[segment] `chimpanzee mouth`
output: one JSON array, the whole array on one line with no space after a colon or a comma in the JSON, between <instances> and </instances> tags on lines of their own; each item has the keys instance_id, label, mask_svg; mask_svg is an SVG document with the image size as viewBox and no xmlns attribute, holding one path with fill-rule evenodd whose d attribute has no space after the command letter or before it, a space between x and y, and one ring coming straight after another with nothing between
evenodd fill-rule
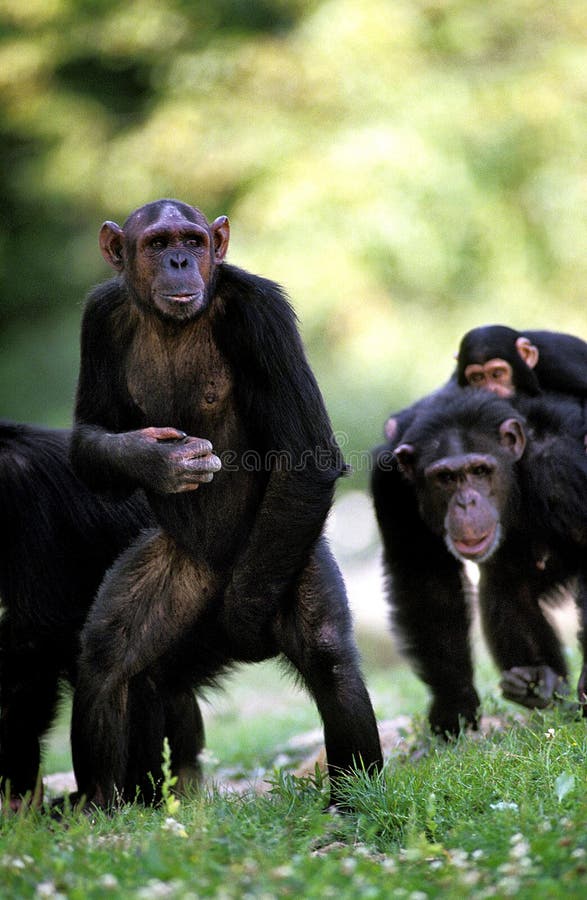
<instances>
[{"instance_id":1,"label":"chimpanzee mouth","mask_svg":"<svg viewBox=\"0 0 587 900\"><path fill-rule=\"evenodd\" d=\"M201 298L202 292L196 293L167 294L162 295L163 299L168 303L175 304L187 304L191 302L198 302Z\"/></svg>"},{"instance_id":2,"label":"chimpanzee mouth","mask_svg":"<svg viewBox=\"0 0 587 900\"><path fill-rule=\"evenodd\" d=\"M154 297L155 304L160 314L165 318L182 321L190 319L201 312L206 306L206 295L204 291L190 292L168 293L158 292Z\"/></svg>"},{"instance_id":3,"label":"chimpanzee mouth","mask_svg":"<svg viewBox=\"0 0 587 900\"><path fill-rule=\"evenodd\" d=\"M446 536L446 544L451 553L458 559L464 561L471 561L477 563L481 563L489 559L497 548L500 542L501 536L501 530L498 522L485 535L473 541L457 540L452 537L448 534Z\"/></svg>"}]
</instances>

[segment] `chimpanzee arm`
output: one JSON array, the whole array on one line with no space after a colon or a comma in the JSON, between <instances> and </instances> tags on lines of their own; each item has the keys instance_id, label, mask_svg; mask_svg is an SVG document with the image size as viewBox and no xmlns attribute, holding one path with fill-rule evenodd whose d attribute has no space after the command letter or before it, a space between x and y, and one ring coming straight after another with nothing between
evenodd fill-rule
<instances>
[{"instance_id":1,"label":"chimpanzee arm","mask_svg":"<svg viewBox=\"0 0 587 900\"><path fill-rule=\"evenodd\" d=\"M76 402L75 421L71 444L71 459L76 472L93 490L119 494L129 493L138 487L164 492L174 492L193 489L198 482L211 480L211 472L221 467L219 461L211 455L210 442L190 437L170 426L142 428L144 424L142 414L128 392L124 366L133 328L128 298L116 278L95 289L88 300L82 325L81 348L81 363Z\"/></svg>"},{"instance_id":2,"label":"chimpanzee arm","mask_svg":"<svg viewBox=\"0 0 587 900\"><path fill-rule=\"evenodd\" d=\"M258 464L269 473L263 500L245 549L234 570L229 591L241 607L246 599L252 617L256 599L267 616L289 586L307 562L309 552L322 531L332 500L335 482L345 470L340 450L336 444L320 392L307 362L291 309L278 287L255 277L246 288L232 294L232 312L226 323L226 353L233 361L241 388L240 406L247 411L248 429L259 455ZM230 267L231 277L239 280L253 278Z\"/></svg>"},{"instance_id":3,"label":"chimpanzee arm","mask_svg":"<svg viewBox=\"0 0 587 900\"><path fill-rule=\"evenodd\" d=\"M539 603L540 597L547 593L549 585L547 573L542 574L523 539L520 545L510 537L509 543L503 545L489 562L482 566L479 596L482 627L491 653L502 673L501 687L505 698L531 708L544 708L568 692L567 678L568 672L560 640L555 630L547 619Z\"/></svg>"},{"instance_id":4,"label":"chimpanzee arm","mask_svg":"<svg viewBox=\"0 0 587 900\"><path fill-rule=\"evenodd\" d=\"M449 554L442 539L431 532L421 519L412 485L403 477L389 448L383 446L376 451L371 484L376 513L384 545L384 558L389 579L392 622L402 649L419 676L430 688L432 695L429 719L432 730L444 736L457 733L462 725L476 726L480 700L474 687L470 640L471 614L464 587L461 564Z\"/></svg>"}]
</instances>

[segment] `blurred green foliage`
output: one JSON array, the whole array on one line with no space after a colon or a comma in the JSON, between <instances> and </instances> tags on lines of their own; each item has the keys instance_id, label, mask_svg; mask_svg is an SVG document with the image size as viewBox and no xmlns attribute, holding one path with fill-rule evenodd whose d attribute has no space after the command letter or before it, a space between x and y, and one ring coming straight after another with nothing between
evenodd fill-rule
<instances>
[{"instance_id":1,"label":"blurred green foliage","mask_svg":"<svg viewBox=\"0 0 587 900\"><path fill-rule=\"evenodd\" d=\"M83 294L108 274L97 248L97 230L104 219L122 220L136 205L170 195L200 206L209 217L227 212L234 228L229 260L285 284L299 314L306 343L336 426L349 450L377 443L386 414L442 382L452 369L452 355L464 330L486 322L567 330L587 338L585 296L587 217L587 4L580 0L343 0L103 0L0 0L0 415L54 424L69 423L77 368L77 336Z\"/></svg>"}]
</instances>

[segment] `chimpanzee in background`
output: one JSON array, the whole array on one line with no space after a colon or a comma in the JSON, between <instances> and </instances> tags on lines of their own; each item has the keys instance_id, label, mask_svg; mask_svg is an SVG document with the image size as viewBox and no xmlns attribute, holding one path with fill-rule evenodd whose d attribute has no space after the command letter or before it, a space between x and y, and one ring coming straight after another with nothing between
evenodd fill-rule
<instances>
[{"instance_id":1,"label":"chimpanzee in background","mask_svg":"<svg viewBox=\"0 0 587 900\"><path fill-rule=\"evenodd\" d=\"M42 798L42 785L37 783L41 755L40 741L52 723L58 701L60 681L75 683L79 635L86 615L107 567L137 536L142 527L153 522L150 510L140 492L128 500L115 502L95 496L74 474L69 463L69 433L0 421L0 507L5 525L0 552L0 598L3 609L0 630L0 791L3 797L10 791L10 807L15 810L21 806L23 796L29 792L37 804Z\"/></svg>"},{"instance_id":2,"label":"chimpanzee in background","mask_svg":"<svg viewBox=\"0 0 587 900\"><path fill-rule=\"evenodd\" d=\"M572 335L557 332L532 330L520 332L503 325L480 326L466 333L460 342L456 369L446 386L440 389L441 397L446 392L451 393L453 385L468 386L491 391L502 397L515 398L516 405L523 404L524 398L536 396L541 393L559 394L568 400L572 397L580 417L572 416L578 423L580 440L584 443L587 430L587 343ZM436 394L432 394L406 409L389 417L385 426L385 436L390 440L399 440L403 431L414 419L421 407L435 402Z\"/></svg>"},{"instance_id":3,"label":"chimpanzee in background","mask_svg":"<svg viewBox=\"0 0 587 900\"><path fill-rule=\"evenodd\" d=\"M476 727L479 699L475 689L469 640L470 614L462 578L462 563L468 559L480 565L479 597L482 627L494 659L502 672L503 696L528 707L543 707L567 691L567 668L559 640L539 605L579 575L577 599L582 625L581 639L584 658L586 651L587 594L585 576L587 537L587 459L566 427L576 408L543 396L527 402L527 419L508 401L488 392L454 389L423 408L404 433L399 447L389 443L377 449L371 487L383 543L393 624L417 672L433 693L429 719L432 729L441 734L455 734L462 723ZM587 706L585 666L578 687L580 704Z\"/></svg>"},{"instance_id":4,"label":"chimpanzee in background","mask_svg":"<svg viewBox=\"0 0 587 900\"><path fill-rule=\"evenodd\" d=\"M521 393L534 397L543 390L557 392L578 398L587 398L587 343L575 336L557 332L531 330L520 332L502 325L476 327L465 334L461 341L457 357L457 369L456 374L459 385L486 388L506 397Z\"/></svg>"},{"instance_id":5,"label":"chimpanzee in background","mask_svg":"<svg viewBox=\"0 0 587 900\"><path fill-rule=\"evenodd\" d=\"M210 683L234 662L256 661L282 654L298 671L316 701L324 726L332 799L337 801L336 774L362 763L368 769L382 764L374 713L359 670L343 582L322 535L336 481L345 470L319 391L305 357L292 310L278 285L224 263L230 228L224 215L209 224L202 212L181 202L164 198L133 211L122 228L110 221L101 226L100 243L103 255L119 275L90 294L83 319L81 365L72 449L73 466L93 489L114 492L143 487L160 526L138 540L115 564L102 586L83 633L79 680L73 702L72 749L79 790L95 803L109 806L117 793L133 800L137 785L145 798L160 770L162 741L167 735L180 784L193 777L204 732L192 689Z\"/></svg>"}]
</instances>

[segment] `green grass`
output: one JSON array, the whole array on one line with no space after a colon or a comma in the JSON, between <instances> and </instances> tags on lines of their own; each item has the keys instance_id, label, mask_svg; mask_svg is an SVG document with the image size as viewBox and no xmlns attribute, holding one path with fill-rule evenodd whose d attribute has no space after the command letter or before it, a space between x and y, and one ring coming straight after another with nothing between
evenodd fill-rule
<instances>
[{"instance_id":1,"label":"green grass","mask_svg":"<svg viewBox=\"0 0 587 900\"><path fill-rule=\"evenodd\" d=\"M478 679L485 712L500 716L505 726L486 737L465 735L449 746L430 738L425 727L426 692L406 667L370 670L367 677L379 718L412 713L412 728L393 751L382 775L373 781L360 774L345 781L345 792L357 812L345 816L323 813L328 787L320 774L296 779L291 772L304 752L287 744L290 738L319 724L311 702L271 665L242 668L205 710L208 734L207 786L200 794L156 810L130 805L111 816L67 814L62 823L32 812L3 819L0 825L0 897L147 898L396 897L417 900L426 898L497 897L539 898L587 896L587 735L585 723L569 712L525 713L519 721L516 708L500 700L495 691L496 672L482 657ZM226 793L213 785L241 777L255 784L268 778L270 789L261 795L251 787ZM47 770L63 763L66 715L50 747Z\"/></svg>"}]
</instances>

